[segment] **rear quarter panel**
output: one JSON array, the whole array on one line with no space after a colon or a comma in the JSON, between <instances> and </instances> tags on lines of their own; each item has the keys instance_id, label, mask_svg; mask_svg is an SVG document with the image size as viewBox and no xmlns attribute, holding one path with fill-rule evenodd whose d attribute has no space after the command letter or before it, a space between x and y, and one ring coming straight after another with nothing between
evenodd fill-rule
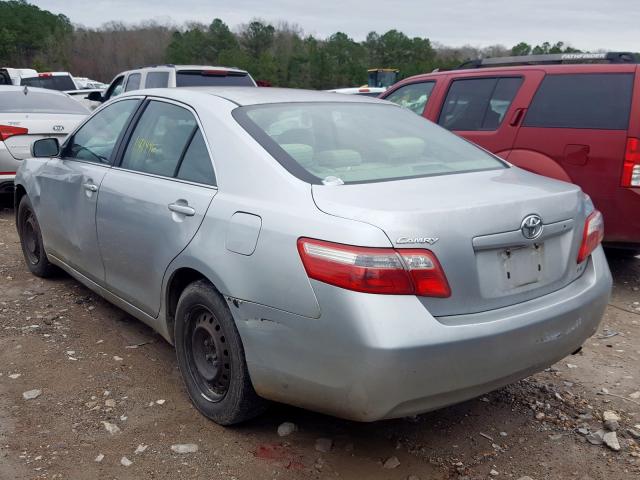
<instances>
[{"instance_id":1,"label":"rear quarter panel","mask_svg":"<svg viewBox=\"0 0 640 480\"><path fill-rule=\"evenodd\" d=\"M320 309L297 250L298 237L309 237L367 246L390 246L389 240L381 229L365 223L344 219L322 213L313 202L310 185L295 178L272 157L231 117L231 112L236 106L212 95L211 101L197 109L212 152L219 192L213 200L199 231L189 245L170 265L165 275L165 289L174 272L185 267L197 270L211 280L223 295L308 317L316 318L320 316ZM249 255L227 250L230 218L238 211L260 217L261 225L255 250ZM179 95L189 96L188 90L177 89Z\"/></svg>"}]
</instances>

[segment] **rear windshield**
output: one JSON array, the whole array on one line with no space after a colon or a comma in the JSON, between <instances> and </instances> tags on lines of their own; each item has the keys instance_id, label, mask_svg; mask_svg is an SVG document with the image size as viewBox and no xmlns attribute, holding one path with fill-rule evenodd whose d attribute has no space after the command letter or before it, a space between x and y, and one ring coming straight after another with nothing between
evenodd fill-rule
<instances>
[{"instance_id":1,"label":"rear windshield","mask_svg":"<svg viewBox=\"0 0 640 480\"><path fill-rule=\"evenodd\" d=\"M25 95L23 90L13 90L9 92L0 92L0 113L38 113L87 114L90 112L77 101L63 94L42 92L38 92L31 90Z\"/></svg>"},{"instance_id":2,"label":"rear windshield","mask_svg":"<svg viewBox=\"0 0 640 480\"><path fill-rule=\"evenodd\" d=\"M325 102L257 105L237 108L232 112L237 121L280 163L291 173L308 183L364 183L493 169L506 168L506 164L468 142L423 118L395 105L368 103Z\"/></svg>"},{"instance_id":3,"label":"rear windshield","mask_svg":"<svg viewBox=\"0 0 640 480\"><path fill-rule=\"evenodd\" d=\"M25 85L29 86L49 89L61 91L68 90L75 90L77 89L71 77L67 75L61 76L30 77L21 79L21 85Z\"/></svg>"},{"instance_id":4,"label":"rear windshield","mask_svg":"<svg viewBox=\"0 0 640 480\"><path fill-rule=\"evenodd\" d=\"M176 74L176 87L201 86L255 86L247 72L237 72L211 73L207 71L199 71L178 71Z\"/></svg>"}]
</instances>

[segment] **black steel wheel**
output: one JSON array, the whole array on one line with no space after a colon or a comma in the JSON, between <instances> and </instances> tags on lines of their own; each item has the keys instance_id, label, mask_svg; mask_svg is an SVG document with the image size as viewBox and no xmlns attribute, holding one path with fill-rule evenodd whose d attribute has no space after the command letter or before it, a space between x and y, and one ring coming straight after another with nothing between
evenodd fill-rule
<instances>
[{"instance_id":1,"label":"black steel wheel","mask_svg":"<svg viewBox=\"0 0 640 480\"><path fill-rule=\"evenodd\" d=\"M21 200L18 207L17 220L17 228L23 253L27 266L31 272L37 276L46 278L55 275L58 271L56 267L50 263L43 246L42 236L37 218L28 197L24 195Z\"/></svg>"},{"instance_id":2,"label":"black steel wheel","mask_svg":"<svg viewBox=\"0 0 640 480\"><path fill-rule=\"evenodd\" d=\"M266 402L257 395L252 385L246 363L244 349L233 318L225 301L210 282L202 280L188 285L180 296L175 314L174 336L178 363L189 395L195 407L205 416L222 425L230 425L242 422L259 415L265 408Z\"/></svg>"},{"instance_id":3,"label":"black steel wheel","mask_svg":"<svg viewBox=\"0 0 640 480\"><path fill-rule=\"evenodd\" d=\"M226 347L226 340L223 328L212 312L206 307L202 305L196 305L188 315L188 331L184 338L186 344L185 349L189 354L189 366L190 372L201 391L211 402L219 402L226 394L230 386L231 371L229 353Z\"/></svg>"}]
</instances>

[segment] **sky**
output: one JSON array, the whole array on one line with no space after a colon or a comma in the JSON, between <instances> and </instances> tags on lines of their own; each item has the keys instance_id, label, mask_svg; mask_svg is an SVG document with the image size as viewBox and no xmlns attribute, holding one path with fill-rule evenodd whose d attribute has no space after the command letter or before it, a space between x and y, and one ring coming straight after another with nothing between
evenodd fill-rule
<instances>
[{"instance_id":1,"label":"sky","mask_svg":"<svg viewBox=\"0 0 640 480\"><path fill-rule=\"evenodd\" d=\"M451 46L471 45L478 47L500 44L510 47L522 41L532 44L561 41L583 50L638 51L640 41L640 0L384 0L152 0L31 0L30 2L50 11L67 15L73 23L95 28L110 20L134 23L149 20L178 24L191 21L210 23L213 18L219 17L232 28L256 18L274 22L285 21L299 25L305 33L324 38L337 31L343 31L356 40L363 40L370 31L384 32L390 29L397 29L410 36L427 37L433 42Z\"/></svg>"}]
</instances>

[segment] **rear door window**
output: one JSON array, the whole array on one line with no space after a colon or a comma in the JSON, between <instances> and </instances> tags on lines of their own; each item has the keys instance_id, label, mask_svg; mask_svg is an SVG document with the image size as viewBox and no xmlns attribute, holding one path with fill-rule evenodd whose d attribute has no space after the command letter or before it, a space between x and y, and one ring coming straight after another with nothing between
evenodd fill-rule
<instances>
[{"instance_id":1,"label":"rear door window","mask_svg":"<svg viewBox=\"0 0 640 480\"><path fill-rule=\"evenodd\" d=\"M150 174L174 177L181 158L182 158L188 143L192 138L197 127L196 119L190 111L174 104L156 101L151 101L145 109L132 134L123 157L121 167L127 169Z\"/></svg>"},{"instance_id":2,"label":"rear door window","mask_svg":"<svg viewBox=\"0 0 640 480\"><path fill-rule=\"evenodd\" d=\"M417 114L422 115L435 84L436 83L432 81L427 82L413 83L399 88L388 95L385 99L395 103L412 111Z\"/></svg>"},{"instance_id":3,"label":"rear door window","mask_svg":"<svg viewBox=\"0 0 640 480\"><path fill-rule=\"evenodd\" d=\"M626 130L628 127L634 76L630 73L610 73L606 74L576 74L546 75L534 97L523 122L523 126L531 127L593 129Z\"/></svg>"},{"instance_id":4,"label":"rear door window","mask_svg":"<svg viewBox=\"0 0 640 480\"><path fill-rule=\"evenodd\" d=\"M139 73L133 73L128 77L127 82L125 89L125 91L128 91L135 90L139 89L141 80L141 74Z\"/></svg>"},{"instance_id":5,"label":"rear door window","mask_svg":"<svg viewBox=\"0 0 640 480\"><path fill-rule=\"evenodd\" d=\"M209 185L215 185L215 177L210 157L201 131L197 130L191 141L189 146L186 151L180 164L178 171L177 178L198 183Z\"/></svg>"},{"instance_id":6,"label":"rear door window","mask_svg":"<svg viewBox=\"0 0 640 480\"><path fill-rule=\"evenodd\" d=\"M148 72L146 76L145 84L145 88L163 88L168 87L169 72Z\"/></svg>"},{"instance_id":7,"label":"rear door window","mask_svg":"<svg viewBox=\"0 0 640 480\"><path fill-rule=\"evenodd\" d=\"M449 89L438 122L442 126L450 130L469 131L487 131L496 130L501 124L511 103L518 91L523 81L521 77L503 77L501 78L482 78L454 80Z\"/></svg>"}]
</instances>

